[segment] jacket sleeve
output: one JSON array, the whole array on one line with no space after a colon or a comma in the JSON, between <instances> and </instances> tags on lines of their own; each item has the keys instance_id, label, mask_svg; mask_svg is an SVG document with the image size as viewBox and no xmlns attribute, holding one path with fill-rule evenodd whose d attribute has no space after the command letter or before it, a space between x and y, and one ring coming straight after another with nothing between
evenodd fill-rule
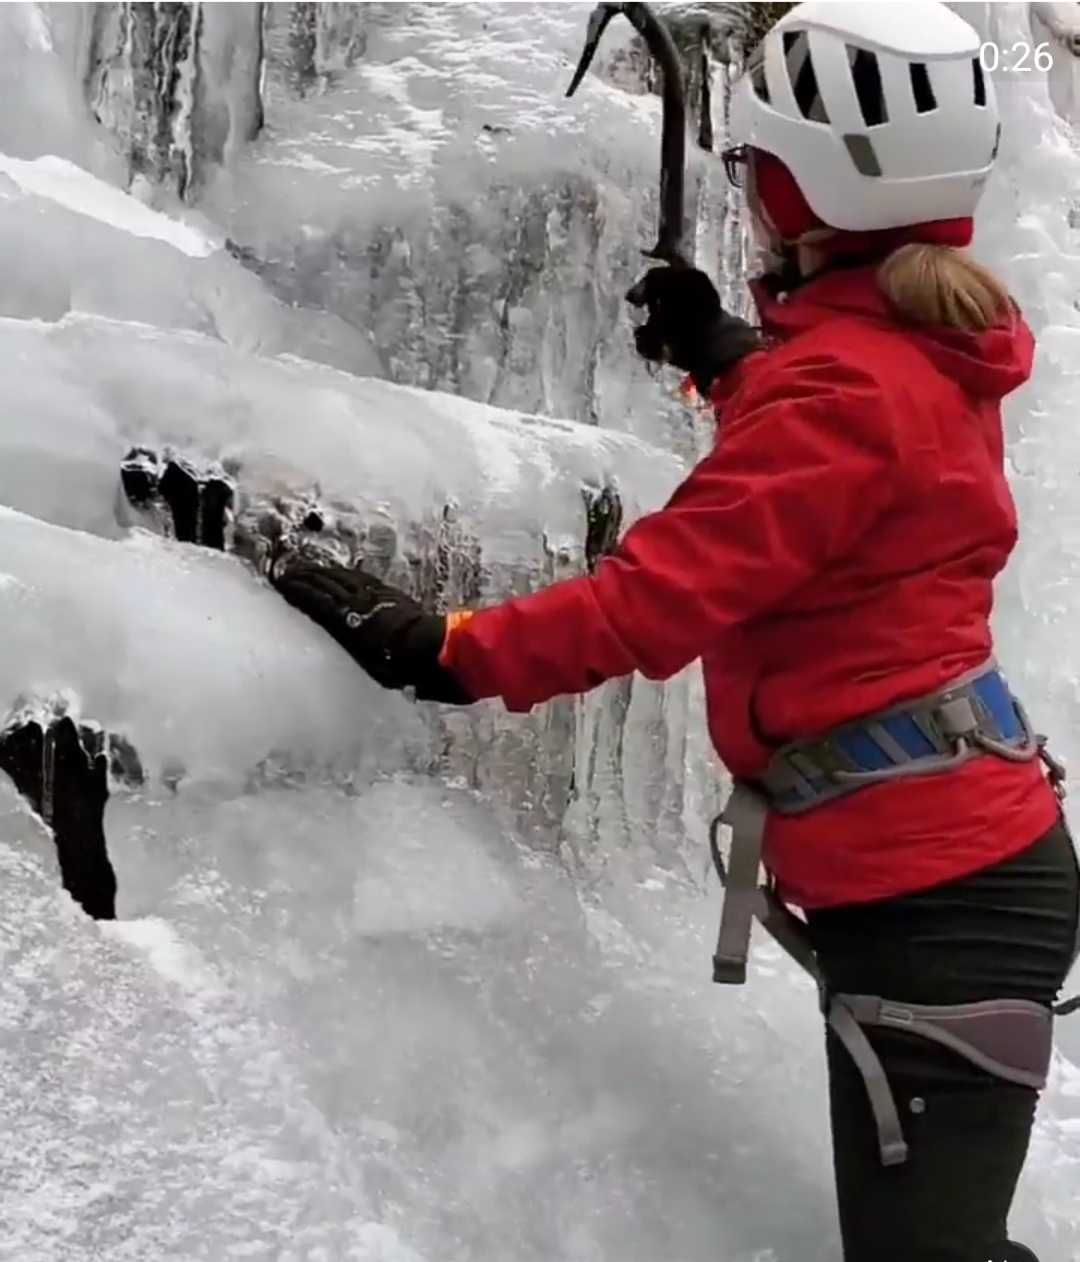
<instances>
[{"instance_id":1,"label":"jacket sleeve","mask_svg":"<svg viewBox=\"0 0 1080 1262\"><path fill-rule=\"evenodd\" d=\"M903 481L898 429L879 386L869 374L829 356L806 356L753 375L725 408L716 449L686 478L664 509L640 520L591 576L563 581L537 593L482 610L456 628L448 639L441 659L475 698L501 696L510 710L523 711L553 696L580 692L636 670L653 679L667 678L706 652L724 631L769 611L848 550L892 504Z\"/></svg>"}]
</instances>

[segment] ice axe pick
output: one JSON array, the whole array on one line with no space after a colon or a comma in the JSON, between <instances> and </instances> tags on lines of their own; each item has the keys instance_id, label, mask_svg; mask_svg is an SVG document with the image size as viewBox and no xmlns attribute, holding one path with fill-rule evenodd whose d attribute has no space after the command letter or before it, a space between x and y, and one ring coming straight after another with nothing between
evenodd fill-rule
<instances>
[{"instance_id":1,"label":"ice axe pick","mask_svg":"<svg viewBox=\"0 0 1080 1262\"><path fill-rule=\"evenodd\" d=\"M664 261L674 266L689 266L692 260L687 257L684 241L684 190L686 117L684 81L680 57L668 28L647 3L634 2L602 2L594 9L589 18L585 45L566 96L575 94L595 54L602 34L613 17L623 13L640 34L661 68L663 77L661 153L658 238L654 248L643 252L649 257Z\"/></svg>"}]
</instances>

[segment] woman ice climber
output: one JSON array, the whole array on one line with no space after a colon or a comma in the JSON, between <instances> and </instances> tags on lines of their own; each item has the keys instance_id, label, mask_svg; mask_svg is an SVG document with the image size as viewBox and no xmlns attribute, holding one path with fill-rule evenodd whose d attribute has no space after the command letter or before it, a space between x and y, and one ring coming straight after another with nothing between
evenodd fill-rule
<instances>
[{"instance_id":1,"label":"woman ice climber","mask_svg":"<svg viewBox=\"0 0 1080 1262\"><path fill-rule=\"evenodd\" d=\"M1000 401L1030 375L1033 337L1000 282L962 252L1000 140L993 86L980 69L977 34L945 5L807 2L791 10L765 38L732 100L730 170L741 174L768 268L755 290L761 332L722 312L714 287L694 269L655 268L630 293L650 314L635 336L640 354L684 368L717 412L717 443L660 511L639 521L595 572L477 612L436 615L366 574L294 557L274 579L285 598L320 624L380 683L451 704L498 696L515 712L635 671L662 680L701 658L714 746L751 801L768 804L763 863L783 901L802 910L825 994L831 1113L841 1225L846 1262L1009 1262L1034 1256L1007 1240L1006 1224L1049 1055L1051 1011L1076 949L1079 880L1073 848L1032 734L991 659L992 584L1016 542L1017 521L1004 473Z\"/></svg>"}]
</instances>

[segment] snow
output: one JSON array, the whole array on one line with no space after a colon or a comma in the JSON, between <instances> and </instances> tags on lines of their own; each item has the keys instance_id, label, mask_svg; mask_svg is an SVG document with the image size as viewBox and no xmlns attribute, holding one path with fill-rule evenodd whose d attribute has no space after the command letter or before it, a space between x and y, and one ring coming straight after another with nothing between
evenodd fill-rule
<instances>
[{"instance_id":1,"label":"snow","mask_svg":"<svg viewBox=\"0 0 1080 1262\"><path fill-rule=\"evenodd\" d=\"M273 1030L166 926L149 921L97 927L59 895L37 827L6 785L0 785L0 861L4 926L19 926L4 934L0 1010L5 1015L3 1125L9 1138L0 1165L4 1195L2 1256L28 1262L107 1255L118 1259L318 1257L415 1262L418 1256L372 1210L357 1168L334 1158L340 1142L294 1074Z\"/></svg>"},{"instance_id":2,"label":"snow","mask_svg":"<svg viewBox=\"0 0 1080 1262\"><path fill-rule=\"evenodd\" d=\"M492 549L513 532L583 535L582 485L618 484L630 515L660 505L680 479L683 466L676 458L629 436L558 420L519 416L449 396L354 376L294 357L256 357L235 351L212 337L71 314L54 323L0 319L0 382L12 409L37 418L29 433L17 426L0 433L0 480L5 502L61 523L100 533L116 533L115 498L120 459L132 445L168 446L232 468L246 493L320 490L322 498L388 517L402 526L453 502Z\"/></svg>"},{"instance_id":3,"label":"snow","mask_svg":"<svg viewBox=\"0 0 1080 1262\"><path fill-rule=\"evenodd\" d=\"M617 486L628 521L663 502L684 467L631 420L601 428L560 419L558 399L612 416L620 388L642 415L663 397L644 373L621 382L617 282L648 230L656 103L592 79L573 104L558 100L589 6L426 6L376 6L366 56L324 91L280 102L265 138L243 152L195 211L127 195L78 94L80 6L0 6L0 86L13 105L0 120L0 393L0 709L55 703L131 741L147 774L142 785L114 783L104 823L119 882L117 923L90 922L59 888L55 851L42 823L0 778L0 1188L0 1259L34 1262L257 1259L261 1262L836 1262L820 1021L809 982L768 943L757 944L748 988L725 992L708 981L718 896L704 869L703 830L723 785L701 723L700 677L692 670L663 688L635 679L518 719L490 705L455 713L382 691L236 557L176 542L119 493L119 462L140 444L234 479L239 517L317 500L332 531L375 549L399 582L430 574L447 539L454 571L438 597L455 600L466 557L487 600L583 568L584 489ZM1005 275L1041 335L1036 375L1006 418L1024 541L1000 594L998 633L1003 662L1059 750L1080 766L1079 532L1076 505L1080 261L1067 206L1080 174L1074 141L1038 84L1004 93L1003 165L980 220L979 252ZM1064 1021L1013 1226L1049 1262L1080 1255L1075 1199L1080 1149L1080 1031ZM500 402L545 373L544 415L464 397L386 381L367 315L425 344L393 345L414 368L456 329L442 321L462 258L470 269L457 291L476 327L457 362L482 364L502 311L489 300L542 260L505 308L507 330L525 330L501 363ZM415 228L452 186L490 189L521 178L541 208L538 254L506 249L510 202L485 194L466 234ZM411 307L393 287L342 315L362 232L386 216L403 226L389 257L426 275ZM310 301L296 308L213 243L240 224L257 244L314 242L293 278ZM552 296L569 265L601 267L592 317ZM983 17L1002 40L1024 28L1021 6L999 5ZM596 391L568 370L567 346L598 366ZM343 252L344 272L319 272L326 250ZM360 206L351 180L374 190Z\"/></svg>"},{"instance_id":4,"label":"snow","mask_svg":"<svg viewBox=\"0 0 1080 1262\"><path fill-rule=\"evenodd\" d=\"M255 999L262 1024L371 1186L389 1201L386 1221L426 1257L602 1258L723 1257L748 1262L771 1243L796 1242L809 1224L824 1243L801 1256L828 1259L827 1149L818 1106L785 1123L774 1108L755 1129L750 1120L772 1092L790 1092L810 1065L820 1070L811 1002L794 1028L780 1015L798 989L785 978L769 979L751 1006L733 995L708 1014L704 943L714 909L678 881L666 899L627 885L607 916L635 941L636 952L621 950L596 927L605 911L585 903L561 866L497 827L486 804L469 791L400 777L352 800L322 788L272 790L224 802L117 805L109 826L123 840L116 854L128 890L125 914L139 916L153 908L183 939L200 943L201 967L216 971L231 994ZM768 1210L774 1193L759 1182L761 1163L778 1139L777 1131L814 1155L814 1164L787 1162L791 1183L785 1206ZM744 1055L770 1023L779 1029L778 1055L754 1083L739 1084ZM291 847L266 845L267 830L288 832ZM684 951L698 949L689 996ZM330 1222L318 1241L335 1240Z\"/></svg>"},{"instance_id":5,"label":"snow","mask_svg":"<svg viewBox=\"0 0 1080 1262\"><path fill-rule=\"evenodd\" d=\"M24 192L46 198L68 209L138 236L164 241L190 257L205 257L218 247L197 230L143 205L133 197L85 171L68 160L49 154L28 162L0 154L0 172L12 178Z\"/></svg>"},{"instance_id":6,"label":"snow","mask_svg":"<svg viewBox=\"0 0 1080 1262\"><path fill-rule=\"evenodd\" d=\"M23 696L48 698L71 689L83 714L131 740L153 779L180 772L193 782L244 779L263 761L288 752L298 763L309 760L361 769L372 760L372 748L391 731L406 740L410 723L402 700L382 693L355 670L333 643L313 642L304 620L289 609L237 559L191 549L139 533L112 543L5 509L0 509L4 565L12 581L2 589L6 652L0 665L0 689L7 700Z\"/></svg>"},{"instance_id":7,"label":"snow","mask_svg":"<svg viewBox=\"0 0 1080 1262\"><path fill-rule=\"evenodd\" d=\"M0 293L0 315L53 321L70 312L96 314L114 319L145 322L159 328L201 332L247 353L269 355L288 352L355 372L379 372L379 362L368 335L326 313L291 308L270 294L260 280L222 250L196 255L176 248L166 233L182 227L117 190L125 213L114 221L72 209L40 189L19 186L9 177L0 177L0 229L5 245L5 283ZM130 228L135 221L161 230L150 234Z\"/></svg>"},{"instance_id":8,"label":"snow","mask_svg":"<svg viewBox=\"0 0 1080 1262\"><path fill-rule=\"evenodd\" d=\"M1052 64L1048 77L1049 94L1057 112L1066 119L1080 120L1080 17L1074 3L1033 3L1029 6L1031 34L1036 46L1044 43Z\"/></svg>"}]
</instances>

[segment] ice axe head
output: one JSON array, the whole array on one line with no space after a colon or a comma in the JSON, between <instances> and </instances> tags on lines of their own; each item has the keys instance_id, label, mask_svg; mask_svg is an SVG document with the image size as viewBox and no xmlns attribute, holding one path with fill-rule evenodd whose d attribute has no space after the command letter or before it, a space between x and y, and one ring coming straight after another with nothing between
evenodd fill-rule
<instances>
[{"instance_id":1,"label":"ice axe head","mask_svg":"<svg viewBox=\"0 0 1080 1262\"><path fill-rule=\"evenodd\" d=\"M660 205L658 236L655 247L644 252L646 256L677 265L688 265L684 244L684 183L686 115L682 63L668 28L646 3L600 3L590 15L585 45L566 96L572 96L579 86L594 56L602 34L613 17L620 13L625 15L642 37L662 68L663 76L663 116L661 146Z\"/></svg>"}]
</instances>

